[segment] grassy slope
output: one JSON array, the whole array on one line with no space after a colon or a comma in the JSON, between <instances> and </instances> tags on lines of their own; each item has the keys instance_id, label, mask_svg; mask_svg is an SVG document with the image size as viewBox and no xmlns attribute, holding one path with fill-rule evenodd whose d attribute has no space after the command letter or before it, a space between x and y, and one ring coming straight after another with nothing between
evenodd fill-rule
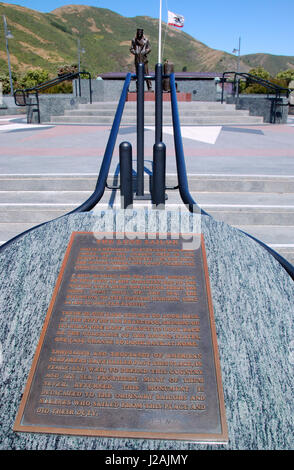
<instances>
[{"instance_id":1,"label":"grassy slope","mask_svg":"<svg viewBox=\"0 0 294 470\"><path fill-rule=\"evenodd\" d=\"M85 68L94 74L113 71L125 71L133 69L133 58L129 52L130 42L138 27L143 27L145 34L149 37L152 48L150 56L150 69L154 69L154 65L157 61L157 52L158 20L146 17L125 18L118 14L106 9L84 6L66 6L45 14L19 6L0 3L0 15L6 15L8 26L15 38L9 41L12 69L18 73L32 67L41 67L47 69L52 75L56 75L58 67L64 64L77 63L77 38L80 37L81 45L87 52L81 56L81 61ZM168 28L166 38L164 25L163 32L164 51L162 56L175 64L175 70L180 72L184 66L189 71L220 71L236 69L236 57L231 54L209 48L181 30ZM294 67L294 57L271 56L267 54L255 54L242 57L241 69L247 72L251 66L261 65L274 74L280 70ZM0 71L7 71L7 61L5 45L1 39L0 44ZM0 23L0 35L4 33Z\"/></svg>"}]
</instances>

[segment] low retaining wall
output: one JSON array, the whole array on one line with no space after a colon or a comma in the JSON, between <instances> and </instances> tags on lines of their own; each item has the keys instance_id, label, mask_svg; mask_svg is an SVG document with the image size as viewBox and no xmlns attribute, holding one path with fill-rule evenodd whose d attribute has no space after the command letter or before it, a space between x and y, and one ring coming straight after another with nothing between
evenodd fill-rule
<instances>
[{"instance_id":1,"label":"low retaining wall","mask_svg":"<svg viewBox=\"0 0 294 470\"><path fill-rule=\"evenodd\" d=\"M14 97L10 96L6 96L0 95L0 116L7 115L12 115L25 114L26 112L26 108L24 107L18 107L16 106L14 101Z\"/></svg>"},{"instance_id":2,"label":"low retaining wall","mask_svg":"<svg viewBox=\"0 0 294 470\"><path fill-rule=\"evenodd\" d=\"M287 122L289 106L288 105L288 98L284 97L279 99L276 106L276 110L274 110L275 102L275 95L256 95L258 94L246 95L239 95L239 97L236 101L234 96L227 97L226 102L229 103L236 103L236 109L249 110L249 114L255 116L263 116L264 122L269 123L274 122L283 124Z\"/></svg>"},{"instance_id":3,"label":"low retaining wall","mask_svg":"<svg viewBox=\"0 0 294 470\"><path fill-rule=\"evenodd\" d=\"M229 94L230 89L226 89L226 103L236 104L236 109L242 109L249 110L249 114L253 116L263 116L264 123L286 123L289 109L287 97L279 99L274 111L275 97L271 95L239 95L237 103L234 96ZM40 122L42 123L50 121L51 116L55 116L64 115L64 111L70 109L77 109L80 103L90 103L89 83L88 80L81 80L81 96L75 96L79 94L78 82L74 83L75 94L39 94L40 114ZM210 101L215 102L220 100L221 96L221 88L218 81L214 79L200 80L192 80L178 81L178 92L191 93L191 97L192 101ZM124 82L124 80L92 80L92 101L97 102L118 101L120 97ZM37 106L27 106L27 122L38 123L38 113L33 111ZM134 81L130 84L130 91L135 91L136 85ZM25 108L16 108L20 112L24 112Z\"/></svg>"},{"instance_id":4,"label":"low retaining wall","mask_svg":"<svg viewBox=\"0 0 294 470\"><path fill-rule=\"evenodd\" d=\"M80 103L87 103L88 101L86 97L77 97L72 94L40 94L39 97L40 121L42 123L50 121L51 116L55 116L64 115L64 111L67 109L77 109ZM38 113L33 111L38 107L33 105L27 107L27 122L38 123ZM35 102L35 98L30 98L30 102Z\"/></svg>"}]
</instances>

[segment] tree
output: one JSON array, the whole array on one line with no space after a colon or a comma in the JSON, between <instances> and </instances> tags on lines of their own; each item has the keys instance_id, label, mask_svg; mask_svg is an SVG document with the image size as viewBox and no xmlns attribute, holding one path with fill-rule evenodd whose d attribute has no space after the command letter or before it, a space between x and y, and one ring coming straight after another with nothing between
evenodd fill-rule
<instances>
[{"instance_id":1,"label":"tree","mask_svg":"<svg viewBox=\"0 0 294 470\"><path fill-rule=\"evenodd\" d=\"M245 88L243 84L243 88L242 92L246 94L267 94L269 91L269 89L256 82L248 77L246 80ZM262 67L257 67L250 69L248 73L256 77L258 77L264 80L270 81L271 80L271 76L269 72L267 71Z\"/></svg>"},{"instance_id":2,"label":"tree","mask_svg":"<svg viewBox=\"0 0 294 470\"><path fill-rule=\"evenodd\" d=\"M290 81L294 80L294 69L290 69L283 71L279 72L276 76L277 79L281 79L287 81L287 85L289 85Z\"/></svg>"},{"instance_id":3,"label":"tree","mask_svg":"<svg viewBox=\"0 0 294 470\"><path fill-rule=\"evenodd\" d=\"M10 94L11 91L9 74L7 73L0 73L0 82L2 82L2 90L3 94ZM16 88L17 86L17 82L18 78L16 74L12 70L12 77L13 87Z\"/></svg>"},{"instance_id":4,"label":"tree","mask_svg":"<svg viewBox=\"0 0 294 470\"><path fill-rule=\"evenodd\" d=\"M252 68L248 73L255 76L259 77L263 79L268 80L271 78L270 73L267 71L262 67L255 67L257 68Z\"/></svg>"},{"instance_id":5,"label":"tree","mask_svg":"<svg viewBox=\"0 0 294 470\"><path fill-rule=\"evenodd\" d=\"M21 79L19 83L22 89L23 88L33 88L33 87L46 81L49 79L49 72L43 69L29 69Z\"/></svg>"}]
</instances>

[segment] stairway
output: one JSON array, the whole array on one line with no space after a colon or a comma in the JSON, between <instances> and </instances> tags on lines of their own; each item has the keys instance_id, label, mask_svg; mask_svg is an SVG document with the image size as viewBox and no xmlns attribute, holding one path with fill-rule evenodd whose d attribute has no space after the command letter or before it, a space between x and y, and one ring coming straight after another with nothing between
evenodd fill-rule
<instances>
[{"instance_id":1,"label":"stairway","mask_svg":"<svg viewBox=\"0 0 294 470\"><path fill-rule=\"evenodd\" d=\"M269 245L292 263L294 262L294 177L210 175L194 175L188 175L189 188L194 199L203 209L217 219L247 232ZM62 215L70 211L86 200L96 185L96 175L0 175L1 190L0 195L0 242L3 243L18 234L29 228ZM106 190L102 200L97 208L107 208L111 200L120 207L120 195L118 191ZM178 191L167 191L168 198L166 202L166 209L175 209L182 205ZM167 174L167 186L173 186L177 184L176 174ZM135 201L135 206L151 204L145 201ZM146 175L145 182L146 192L149 182ZM108 181L112 182L111 175Z\"/></svg>"},{"instance_id":2,"label":"stairway","mask_svg":"<svg viewBox=\"0 0 294 470\"><path fill-rule=\"evenodd\" d=\"M193 101L191 102L179 102L178 105L181 125L251 125L263 123L263 118L258 116L249 116L249 110L236 110L234 104L222 104L219 102L203 102ZM72 110L65 110L64 116L51 116L50 124L72 124L95 125L111 125L116 111L117 103L113 102L96 102L92 104L80 104L78 109ZM136 125L136 102L126 102L121 124L124 125ZM146 101L144 105L145 111L145 125L154 125L155 117L155 106L154 102ZM163 102L163 125L172 125L171 104L168 102Z\"/></svg>"}]
</instances>

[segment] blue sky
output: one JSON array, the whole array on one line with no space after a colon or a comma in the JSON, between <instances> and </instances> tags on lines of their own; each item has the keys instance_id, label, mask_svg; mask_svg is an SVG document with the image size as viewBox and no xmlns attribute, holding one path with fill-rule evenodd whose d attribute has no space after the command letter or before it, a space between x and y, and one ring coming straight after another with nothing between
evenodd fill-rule
<instances>
[{"instance_id":1,"label":"blue sky","mask_svg":"<svg viewBox=\"0 0 294 470\"><path fill-rule=\"evenodd\" d=\"M238 49L239 37L241 37L241 55L246 54L262 52L279 55L287 55L294 56L294 0L178 0L162 0L163 14L163 21L167 21L167 10L183 15L185 19L184 31L212 48L219 49L231 53L234 48ZM68 0L23 0L5 2L4 3L16 4L44 12L49 12L61 6L70 4L87 5L106 8L110 9L124 16L130 17L143 15L159 18L159 0L140 1L136 0Z\"/></svg>"}]
</instances>

